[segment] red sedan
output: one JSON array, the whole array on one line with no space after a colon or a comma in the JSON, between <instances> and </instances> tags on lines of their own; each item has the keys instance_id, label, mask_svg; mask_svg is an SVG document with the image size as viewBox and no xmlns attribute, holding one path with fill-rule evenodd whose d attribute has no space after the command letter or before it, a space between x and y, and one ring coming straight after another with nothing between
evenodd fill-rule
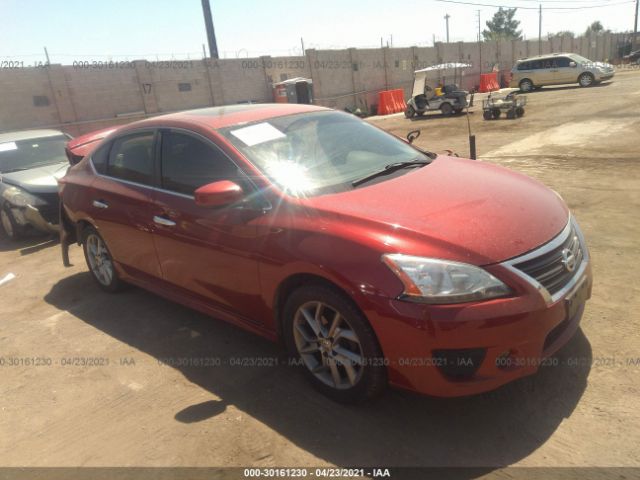
<instances>
[{"instance_id":1,"label":"red sedan","mask_svg":"<svg viewBox=\"0 0 640 480\"><path fill-rule=\"evenodd\" d=\"M353 116L320 107L297 105L245 105L194 110L135 122L111 133L61 180L63 251L75 238L83 247L90 271L102 289L114 292L126 281L274 340L281 339L314 385L337 401L354 402L377 395L389 384L430 395L453 396L481 393L533 372L575 333L592 288L589 253L579 227L559 195L532 179L489 163L442 156L421 150Z\"/></svg>"}]
</instances>

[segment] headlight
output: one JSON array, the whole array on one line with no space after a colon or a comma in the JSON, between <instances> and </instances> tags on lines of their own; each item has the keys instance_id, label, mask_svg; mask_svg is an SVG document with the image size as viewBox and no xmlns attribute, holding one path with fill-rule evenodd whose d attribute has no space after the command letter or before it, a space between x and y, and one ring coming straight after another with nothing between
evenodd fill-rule
<instances>
[{"instance_id":1,"label":"headlight","mask_svg":"<svg viewBox=\"0 0 640 480\"><path fill-rule=\"evenodd\" d=\"M511 290L502 282L485 270L475 266L458 262L397 254L387 254L382 256L383 261L398 277L404 285L405 289L404 294L420 302L435 304L442 304L459 303L493 298L509 294Z\"/></svg>"},{"instance_id":2,"label":"headlight","mask_svg":"<svg viewBox=\"0 0 640 480\"><path fill-rule=\"evenodd\" d=\"M33 195L19 188L15 187L9 187L2 192L3 198L10 203L15 206L22 207L29 205L36 206L44 204L45 202Z\"/></svg>"}]
</instances>

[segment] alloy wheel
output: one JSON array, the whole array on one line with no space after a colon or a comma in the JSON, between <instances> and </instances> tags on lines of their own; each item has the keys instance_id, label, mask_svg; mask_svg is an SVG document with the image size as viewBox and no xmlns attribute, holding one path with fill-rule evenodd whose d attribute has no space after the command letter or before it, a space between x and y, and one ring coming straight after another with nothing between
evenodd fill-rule
<instances>
[{"instance_id":1,"label":"alloy wheel","mask_svg":"<svg viewBox=\"0 0 640 480\"><path fill-rule=\"evenodd\" d=\"M298 352L305 365L317 379L330 387L338 389L347 389L356 385L362 376L365 364L362 347L355 331L339 311L322 302L314 301L303 304L296 312L293 323L293 331L295 344Z\"/></svg>"},{"instance_id":2,"label":"alloy wheel","mask_svg":"<svg viewBox=\"0 0 640 480\"><path fill-rule=\"evenodd\" d=\"M86 237L87 247L87 257L89 265L97 280L103 285L108 286L111 284L114 274L112 261L106 246L103 241L98 235L91 233Z\"/></svg>"},{"instance_id":3,"label":"alloy wheel","mask_svg":"<svg viewBox=\"0 0 640 480\"><path fill-rule=\"evenodd\" d=\"M520 90L524 92L530 92L532 89L533 91L533 83L528 80L523 80L520 84Z\"/></svg>"},{"instance_id":4,"label":"alloy wheel","mask_svg":"<svg viewBox=\"0 0 640 480\"><path fill-rule=\"evenodd\" d=\"M579 81L580 85L584 87L586 87L590 86L593 82L593 78L588 74L584 74L580 77Z\"/></svg>"}]
</instances>

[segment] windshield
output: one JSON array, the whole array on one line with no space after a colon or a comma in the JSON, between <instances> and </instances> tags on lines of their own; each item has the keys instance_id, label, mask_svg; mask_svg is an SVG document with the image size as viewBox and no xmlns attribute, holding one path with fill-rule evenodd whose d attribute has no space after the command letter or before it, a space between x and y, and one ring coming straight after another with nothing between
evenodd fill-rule
<instances>
[{"instance_id":1,"label":"windshield","mask_svg":"<svg viewBox=\"0 0 640 480\"><path fill-rule=\"evenodd\" d=\"M332 111L292 115L274 118L247 126L235 126L221 130L222 134L236 146L251 162L284 191L294 196L308 196L342 191L354 188L352 182L397 162L428 161L429 157L397 138L351 115Z\"/></svg>"},{"instance_id":2,"label":"windshield","mask_svg":"<svg viewBox=\"0 0 640 480\"><path fill-rule=\"evenodd\" d=\"M64 148L68 138L63 135L31 139L12 142L6 142L0 143L0 173L8 173L12 171L24 170L51 164L66 162L67 160Z\"/></svg>"},{"instance_id":3,"label":"windshield","mask_svg":"<svg viewBox=\"0 0 640 480\"><path fill-rule=\"evenodd\" d=\"M579 63L592 63L592 61L586 58L576 54L572 54L570 57Z\"/></svg>"}]
</instances>

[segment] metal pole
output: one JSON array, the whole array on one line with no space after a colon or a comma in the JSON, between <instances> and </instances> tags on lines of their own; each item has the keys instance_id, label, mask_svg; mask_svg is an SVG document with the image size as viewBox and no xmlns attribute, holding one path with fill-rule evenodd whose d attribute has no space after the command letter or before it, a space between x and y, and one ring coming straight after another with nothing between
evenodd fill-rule
<instances>
[{"instance_id":1,"label":"metal pole","mask_svg":"<svg viewBox=\"0 0 640 480\"><path fill-rule=\"evenodd\" d=\"M640 0L636 0L635 12L634 29L634 39L633 44L635 45L637 41L638 27L638 12Z\"/></svg>"},{"instance_id":2,"label":"metal pole","mask_svg":"<svg viewBox=\"0 0 640 480\"><path fill-rule=\"evenodd\" d=\"M478 35L479 57L479 64L480 74L482 74L482 53L481 32L481 11L479 10L477 11L478 15Z\"/></svg>"},{"instance_id":3,"label":"metal pole","mask_svg":"<svg viewBox=\"0 0 640 480\"><path fill-rule=\"evenodd\" d=\"M305 50L304 41L302 37L300 38L301 42L302 53L303 57L305 54Z\"/></svg>"},{"instance_id":4,"label":"metal pole","mask_svg":"<svg viewBox=\"0 0 640 480\"><path fill-rule=\"evenodd\" d=\"M450 15L448 14L446 14L444 18L446 22L446 42L449 43L449 21Z\"/></svg>"},{"instance_id":5,"label":"metal pole","mask_svg":"<svg viewBox=\"0 0 640 480\"><path fill-rule=\"evenodd\" d=\"M542 38L542 6L540 3L539 8L539 37L538 42L539 52L539 56L542 52L541 53L542 44L541 46Z\"/></svg>"},{"instance_id":6,"label":"metal pole","mask_svg":"<svg viewBox=\"0 0 640 480\"><path fill-rule=\"evenodd\" d=\"M43 47L44 49L46 60L47 64L50 65L50 60L47 48L45 47L47 46Z\"/></svg>"},{"instance_id":7,"label":"metal pole","mask_svg":"<svg viewBox=\"0 0 640 480\"><path fill-rule=\"evenodd\" d=\"M218 59L219 58L217 45L213 23L211 11L210 4L209 0L202 0L202 4L203 12L209 47L210 57L214 59Z\"/></svg>"}]
</instances>

